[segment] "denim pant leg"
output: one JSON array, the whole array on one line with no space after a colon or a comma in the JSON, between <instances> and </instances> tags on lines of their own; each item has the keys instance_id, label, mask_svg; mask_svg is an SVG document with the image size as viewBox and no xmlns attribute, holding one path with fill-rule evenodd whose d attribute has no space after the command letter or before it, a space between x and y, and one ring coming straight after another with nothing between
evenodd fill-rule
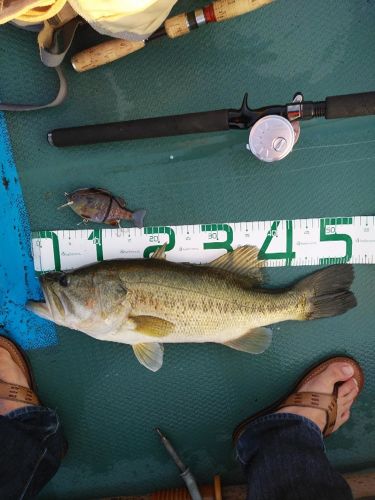
<instances>
[{"instance_id":1,"label":"denim pant leg","mask_svg":"<svg viewBox=\"0 0 375 500\"><path fill-rule=\"evenodd\" d=\"M349 486L338 472L331 467L326 455L321 431L311 420L297 415L284 413L266 415L255 420L249 425L239 438L236 448L238 458L247 476L248 488L247 500L352 500L352 494Z\"/></svg>"},{"instance_id":2,"label":"denim pant leg","mask_svg":"<svg viewBox=\"0 0 375 500\"><path fill-rule=\"evenodd\" d=\"M0 416L0 500L15 500L34 498L56 472L59 467L67 445L62 432L60 423L56 412L48 408L39 406L28 406L13 411L4 416Z\"/></svg>"}]
</instances>

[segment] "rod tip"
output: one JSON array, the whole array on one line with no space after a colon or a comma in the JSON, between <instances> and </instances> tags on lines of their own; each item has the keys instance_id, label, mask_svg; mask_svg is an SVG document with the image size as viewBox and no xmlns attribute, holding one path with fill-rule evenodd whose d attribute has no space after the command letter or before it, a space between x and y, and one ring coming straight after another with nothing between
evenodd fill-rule
<instances>
[{"instance_id":1,"label":"rod tip","mask_svg":"<svg viewBox=\"0 0 375 500\"><path fill-rule=\"evenodd\" d=\"M47 135L47 139L49 144L52 146L54 146L53 137L52 132L49 132Z\"/></svg>"},{"instance_id":2,"label":"rod tip","mask_svg":"<svg viewBox=\"0 0 375 500\"><path fill-rule=\"evenodd\" d=\"M164 436L161 431L160 428L156 427L155 430L160 437L160 438L164 438Z\"/></svg>"}]
</instances>

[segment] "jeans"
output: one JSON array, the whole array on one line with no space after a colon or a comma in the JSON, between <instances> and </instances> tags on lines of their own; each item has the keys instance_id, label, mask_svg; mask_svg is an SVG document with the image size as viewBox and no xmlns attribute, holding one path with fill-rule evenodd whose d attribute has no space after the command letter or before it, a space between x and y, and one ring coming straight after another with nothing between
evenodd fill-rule
<instances>
[{"instance_id":1,"label":"jeans","mask_svg":"<svg viewBox=\"0 0 375 500\"><path fill-rule=\"evenodd\" d=\"M236 445L238 458L246 473L248 485L247 500L353 500L351 490L343 478L331 467L325 454L322 434L319 428L310 420L294 414L283 413L263 416L252 422L241 435ZM0 416L0 500L21 500L35 497L57 471L67 447L56 412L46 407L28 406L11 412L4 416Z\"/></svg>"},{"instance_id":2,"label":"jeans","mask_svg":"<svg viewBox=\"0 0 375 500\"><path fill-rule=\"evenodd\" d=\"M67 446L58 417L55 411L45 407L37 406L28 406L13 411L0 417L0 500L21 500L35 497L56 472L59 467Z\"/></svg>"},{"instance_id":3,"label":"jeans","mask_svg":"<svg viewBox=\"0 0 375 500\"><path fill-rule=\"evenodd\" d=\"M353 500L350 488L341 475L332 468L326 456L322 434L317 425L307 418L289 413L276 413L260 417L249 424L238 440L236 447L237 455L247 477L248 491L247 500Z\"/></svg>"}]
</instances>

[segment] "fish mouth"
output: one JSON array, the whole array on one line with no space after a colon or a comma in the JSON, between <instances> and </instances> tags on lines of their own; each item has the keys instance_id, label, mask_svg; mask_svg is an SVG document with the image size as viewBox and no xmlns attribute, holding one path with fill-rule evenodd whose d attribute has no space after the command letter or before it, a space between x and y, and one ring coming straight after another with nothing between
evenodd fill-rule
<instances>
[{"instance_id":1,"label":"fish mouth","mask_svg":"<svg viewBox=\"0 0 375 500\"><path fill-rule=\"evenodd\" d=\"M48 306L46 302L40 301L31 301L33 300L26 302L26 309L31 312L44 319L50 320L52 319L50 311Z\"/></svg>"},{"instance_id":2,"label":"fish mouth","mask_svg":"<svg viewBox=\"0 0 375 500\"><path fill-rule=\"evenodd\" d=\"M57 312L61 319L65 316L65 309L64 304L60 297L52 290L45 286L43 282L41 282L41 285L44 297L44 301L28 301L26 305L27 310L32 312L45 319L51 320L57 322L56 314Z\"/></svg>"}]
</instances>

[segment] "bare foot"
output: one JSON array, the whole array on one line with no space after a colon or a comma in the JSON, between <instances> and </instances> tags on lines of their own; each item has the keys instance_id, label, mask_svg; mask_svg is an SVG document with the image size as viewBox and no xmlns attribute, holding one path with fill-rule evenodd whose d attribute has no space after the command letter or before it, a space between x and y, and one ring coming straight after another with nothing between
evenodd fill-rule
<instances>
[{"instance_id":1,"label":"bare foot","mask_svg":"<svg viewBox=\"0 0 375 500\"><path fill-rule=\"evenodd\" d=\"M353 377L354 372L353 368L350 364L343 362L335 362L330 365L322 372L316 376L299 388L298 392L314 392L332 394L336 382L343 382L338 390L337 405L337 419L333 431L335 431L349 419L350 415L350 409L358 393L358 386L356 381ZM327 415L324 410L306 407L288 406L277 411L277 413L291 413L303 416L313 421L323 431L326 424Z\"/></svg>"},{"instance_id":2,"label":"bare foot","mask_svg":"<svg viewBox=\"0 0 375 500\"><path fill-rule=\"evenodd\" d=\"M14 361L8 351L4 348L0 348L0 380L6 383L14 384L26 387L30 387L25 376L22 371ZM0 399L0 415L4 415L9 412L16 409L26 406L30 406L28 404L16 401L12 401L3 399Z\"/></svg>"}]
</instances>

